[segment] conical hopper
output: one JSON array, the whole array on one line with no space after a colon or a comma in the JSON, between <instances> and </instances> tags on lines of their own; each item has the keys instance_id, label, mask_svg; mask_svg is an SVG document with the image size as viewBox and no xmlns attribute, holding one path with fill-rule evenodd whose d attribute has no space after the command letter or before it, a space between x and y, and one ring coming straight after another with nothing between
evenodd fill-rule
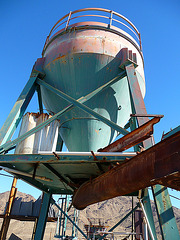
<instances>
[{"instance_id":1,"label":"conical hopper","mask_svg":"<svg viewBox=\"0 0 180 240\"><path fill-rule=\"evenodd\" d=\"M138 66L136 70L140 86L143 96L145 92L145 87L143 67L143 58L138 43L127 33L119 28L111 26L107 24L99 22L79 22L71 25L69 20L66 21L66 27L62 29L58 27L65 18L73 19L73 14L80 13L89 9L83 9L78 11L75 11L59 20L52 30L47 40L43 50L43 57L44 59L43 68L45 75L44 81L72 97L76 100L88 94L108 82L122 72L122 69L119 67L122 61L122 49L127 48L136 54L137 62ZM76 107L62 116L60 119L60 133L69 151L94 151L109 144L116 137L117 132L91 115ZM122 127L126 124L130 116L131 108L128 83L126 76L105 90L95 96L85 103L91 109ZM52 114L56 113L68 106L70 103L43 87L42 88L42 96L43 102L48 112ZM98 10L102 12L111 13L111 11L103 9ZM120 14L114 13L115 17L122 17ZM56 29L54 35L51 33Z\"/></svg>"}]
</instances>

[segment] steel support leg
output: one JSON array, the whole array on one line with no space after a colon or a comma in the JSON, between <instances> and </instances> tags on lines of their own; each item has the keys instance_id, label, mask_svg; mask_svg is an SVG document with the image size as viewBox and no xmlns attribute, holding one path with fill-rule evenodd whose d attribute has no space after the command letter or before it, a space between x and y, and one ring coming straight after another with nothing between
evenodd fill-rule
<instances>
[{"instance_id":1,"label":"steel support leg","mask_svg":"<svg viewBox=\"0 0 180 240\"><path fill-rule=\"evenodd\" d=\"M6 208L5 214L1 228L0 235L0 240L5 240L6 238L6 237L8 230L10 222L10 218L9 217L12 209L13 203L16 193L17 189L16 188L17 178L14 178L13 181L11 189L9 196L8 204Z\"/></svg>"},{"instance_id":2,"label":"steel support leg","mask_svg":"<svg viewBox=\"0 0 180 240\"><path fill-rule=\"evenodd\" d=\"M39 218L37 224L36 230L34 238L34 240L43 240L44 233L46 224L46 219L47 221L49 207L51 199L51 193L44 193L43 200L40 212Z\"/></svg>"},{"instance_id":3,"label":"steel support leg","mask_svg":"<svg viewBox=\"0 0 180 240\"><path fill-rule=\"evenodd\" d=\"M167 188L161 185L156 185L152 187L153 195L155 200L155 204L159 222L161 227L162 235L162 239L165 240L173 239L174 240L179 240L180 238L180 237L173 211L170 199Z\"/></svg>"},{"instance_id":4,"label":"steel support leg","mask_svg":"<svg viewBox=\"0 0 180 240\"><path fill-rule=\"evenodd\" d=\"M44 113L43 112L43 107L42 98L41 89L39 85L37 85L37 92L38 96L39 110L40 114Z\"/></svg>"},{"instance_id":5,"label":"steel support leg","mask_svg":"<svg viewBox=\"0 0 180 240\"><path fill-rule=\"evenodd\" d=\"M63 215L62 211L59 210L58 214L58 218L57 222L56 229L55 237L57 238L61 238L65 237L66 233L67 221L67 217ZM61 205L61 207L60 207L67 215L68 207L69 209L70 196L68 195L64 196L66 197L62 197L57 201L59 201L59 205Z\"/></svg>"},{"instance_id":6,"label":"steel support leg","mask_svg":"<svg viewBox=\"0 0 180 240\"><path fill-rule=\"evenodd\" d=\"M83 236L85 239L88 239L86 235L75 223L74 221L73 223L73 220L60 208L58 204L56 204L56 203L53 198L51 201L64 215L76 228Z\"/></svg>"},{"instance_id":7,"label":"steel support leg","mask_svg":"<svg viewBox=\"0 0 180 240\"><path fill-rule=\"evenodd\" d=\"M172 207L167 188L164 187L160 185L157 185L153 187L154 197L157 213L160 225L161 232L163 240L176 239L180 239L179 233L177 227ZM126 69L131 96L132 104L132 109L134 114L142 114L146 115L147 114L144 102L139 85L134 66L135 65L131 64L125 67ZM143 199L143 202L146 213L150 223L153 234L155 233L155 228L153 220L152 212L150 204L150 200L149 198L148 191L146 188L145 193L145 195ZM143 142L144 147L147 148L151 147L153 145L154 141L153 137ZM148 120L147 117L137 117L137 121L139 126L140 126Z\"/></svg>"},{"instance_id":8,"label":"steel support leg","mask_svg":"<svg viewBox=\"0 0 180 240\"><path fill-rule=\"evenodd\" d=\"M29 80L25 86L22 92L16 102L10 113L0 131L0 144L4 145L3 144L10 140L20 121L36 89L35 82L38 76L38 74L39 73L31 75L31 76Z\"/></svg>"},{"instance_id":9,"label":"steel support leg","mask_svg":"<svg viewBox=\"0 0 180 240\"><path fill-rule=\"evenodd\" d=\"M139 85L134 66L135 65L131 64L125 67L127 73L127 77L129 86L131 99L132 113L135 114L147 114L143 98ZM149 196L148 189L145 189L144 192L143 205L149 222L149 226L150 228L154 239L157 239L155 227L154 222L153 215L151 207L150 200ZM137 123L139 127L149 120L147 117L137 117ZM147 148L153 145L153 139L151 138L143 142L145 148ZM136 126L135 119L132 119L133 123L131 124L131 128L136 128ZM137 146L135 146L135 151L138 151Z\"/></svg>"},{"instance_id":10,"label":"steel support leg","mask_svg":"<svg viewBox=\"0 0 180 240\"><path fill-rule=\"evenodd\" d=\"M144 191L144 196L142 200L142 203L144 207L144 209L146 213L148 220L149 224L149 228L152 229L148 232L150 232L151 230L150 239L154 240L153 239L157 240L156 231L154 223L154 220L151 206L149 194L147 187ZM152 236L154 237L151 237Z\"/></svg>"}]
</instances>

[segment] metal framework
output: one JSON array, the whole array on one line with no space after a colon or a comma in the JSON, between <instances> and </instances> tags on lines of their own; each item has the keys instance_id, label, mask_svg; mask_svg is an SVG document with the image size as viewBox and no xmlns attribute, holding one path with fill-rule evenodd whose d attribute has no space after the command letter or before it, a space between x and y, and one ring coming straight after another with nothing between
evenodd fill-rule
<instances>
[{"instance_id":1,"label":"metal framework","mask_svg":"<svg viewBox=\"0 0 180 240\"><path fill-rule=\"evenodd\" d=\"M58 207L59 211L58 214L58 218L56 228L56 232L54 237L60 239L62 239L65 235L66 237L67 223L67 219L68 221L67 215L68 217L68 212L70 209L72 205L71 202L71 196L69 195L62 195L58 200L58 204L56 204L60 207ZM74 209L74 213L73 220L72 229L71 236L70 236L72 239L77 237L77 227L75 230L75 226L77 226L78 220L78 210ZM66 214L65 216L63 213L63 212Z\"/></svg>"},{"instance_id":2,"label":"metal framework","mask_svg":"<svg viewBox=\"0 0 180 240\"><path fill-rule=\"evenodd\" d=\"M65 30L67 30L70 24L72 28L74 22L78 19L88 18L92 19L92 17L96 17L98 24L102 26L102 22L104 19L104 26L108 26L108 28L111 28L117 31L113 23L115 23L122 27L125 27L126 31L129 31L130 35L135 39L137 39L139 46L140 50L142 49L140 32L138 30L134 25L132 22L122 15L114 11L102 8L85 8L74 11L71 11L60 19L53 27L50 32L46 40L46 42L43 51L44 51L51 40L56 34L62 31L63 25ZM87 25L87 22L83 22L81 25L83 28L83 25ZM100 19L101 21L98 20Z\"/></svg>"},{"instance_id":3,"label":"metal framework","mask_svg":"<svg viewBox=\"0 0 180 240\"><path fill-rule=\"evenodd\" d=\"M123 66L124 70L118 76L89 94L77 100L46 83L43 80L43 74L36 69L33 69L31 76L0 131L0 165L5 170L13 174L15 177L20 178L45 192L40 214L37 224L34 239L43 239L49 205L52 200L51 197L52 194L73 194L74 190L79 188L80 184L72 175L72 168L78 167L82 175L87 168L89 170L83 180L84 182L94 177L98 177L103 173L108 171L109 166L116 163L121 164L125 159L130 158L136 155L136 151L140 151L136 144L140 144L145 150L154 144L151 135L153 131L153 124L157 123L162 116L156 116L153 120L149 121L137 79L135 69L135 64L128 60ZM16 155L12 154L6 154L12 149L21 141L40 130L51 122L57 119L66 112L75 107L79 108L95 117L125 136L115 143L99 150L105 153L93 153L89 154L81 153L66 153L68 154L54 152L52 155L47 153L24 155L20 154ZM132 132L130 132L95 112L84 104L91 98L116 82L122 80L120 79L127 75L131 97L131 101L133 113L129 123ZM29 103L35 91L37 91L40 111L42 114L43 110L41 95L41 86L45 87L57 95L67 100L70 104L61 111L39 125L12 141L11 138L24 114ZM160 185L155 185L153 189L156 206L162 233L162 238L166 240L171 239L170 235L175 239L179 239L179 235L172 208L168 193L167 188ZM149 234L151 239L157 239L148 192L146 188L140 196L140 204L148 221ZM87 240L87 237L83 232L54 201L53 202L59 209L74 225ZM140 205L138 205L112 228L109 230L112 231ZM118 153L120 152L135 145L135 153ZM26 164L31 164L35 167L30 171L25 170ZM112 153L108 154L107 151L118 151L117 155ZM64 175L59 169L60 165L65 173ZM96 176L92 175L96 169ZM164 201L166 204L162 207ZM129 192L130 196L133 193ZM103 239L104 236L99 239Z\"/></svg>"}]
</instances>

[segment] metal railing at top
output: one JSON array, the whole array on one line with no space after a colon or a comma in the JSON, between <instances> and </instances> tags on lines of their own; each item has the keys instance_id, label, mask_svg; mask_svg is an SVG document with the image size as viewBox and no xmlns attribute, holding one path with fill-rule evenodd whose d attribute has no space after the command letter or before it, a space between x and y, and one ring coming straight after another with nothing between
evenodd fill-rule
<instances>
[{"instance_id":1,"label":"metal railing at top","mask_svg":"<svg viewBox=\"0 0 180 240\"><path fill-rule=\"evenodd\" d=\"M116 25L113 25L113 21L125 27L125 29L129 30L131 37L132 37L136 40L137 38L140 49L141 50L142 48L141 43L141 39L140 34L138 30L133 24L132 22L127 19L127 18L120 14L111 10L109 10L101 8L83 8L85 9L81 9L74 11L70 12L64 16L54 25L49 34L46 41L45 45L47 45L51 38L53 34L57 33L60 30L64 28L64 30L67 30L72 21L73 20L84 17L91 17L102 18L107 20L108 19L107 27L109 28ZM75 14L78 14L82 12L88 12L86 11L103 12L107 14L109 13L109 16L97 14L91 14L79 15L75 16ZM63 27L63 24L65 24L65 27ZM124 20L124 22L121 21Z\"/></svg>"}]
</instances>

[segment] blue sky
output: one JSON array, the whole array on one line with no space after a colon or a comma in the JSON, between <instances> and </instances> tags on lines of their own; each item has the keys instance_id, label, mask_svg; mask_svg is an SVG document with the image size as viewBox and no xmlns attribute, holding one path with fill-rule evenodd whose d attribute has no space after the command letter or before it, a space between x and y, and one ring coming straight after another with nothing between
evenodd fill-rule
<instances>
[{"instance_id":1,"label":"blue sky","mask_svg":"<svg viewBox=\"0 0 180 240\"><path fill-rule=\"evenodd\" d=\"M1 109L0 126L2 126L12 107L28 79L30 75L32 67L37 58L41 57L41 54L45 40L50 30L60 17L72 10L88 7L98 7L111 9L123 15L133 22L141 33L145 67L146 89L145 102L148 114L163 114L164 118L155 126L155 141L159 142L161 138L163 131L168 132L170 128L174 128L179 125L180 113L179 108L180 102L179 98L180 84L179 70L180 56L180 47L179 43L180 35L180 0L138 1L119 1L81 0L77 1L69 0L64 1L50 0L13 1L13 0L6 1L0 0L0 65L1 73L0 77L1 89L0 99ZM8 191L12 183L7 178L0 176L1 181L0 192ZM37 198L38 192L28 187L21 181L18 185L18 190L34 194ZM179 192L173 190L173 194L180 197ZM37 111L36 106L34 111Z\"/></svg>"}]
</instances>

